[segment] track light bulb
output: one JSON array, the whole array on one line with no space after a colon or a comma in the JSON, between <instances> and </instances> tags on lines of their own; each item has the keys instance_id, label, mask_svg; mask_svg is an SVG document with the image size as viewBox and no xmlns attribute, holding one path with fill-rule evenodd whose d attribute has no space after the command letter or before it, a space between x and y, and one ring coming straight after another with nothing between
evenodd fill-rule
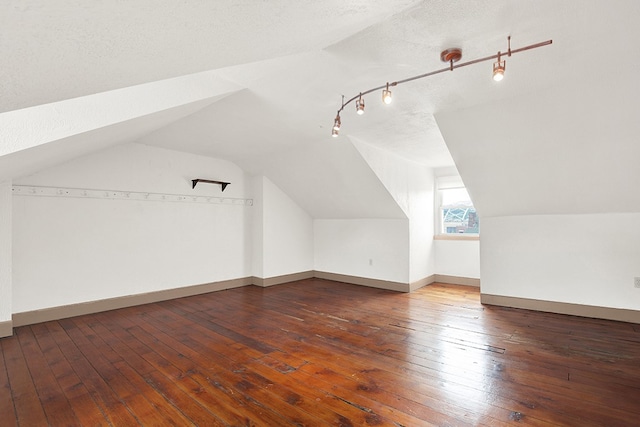
<instances>
[{"instance_id":1,"label":"track light bulb","mask_svg":"<svg viewBox=\"0 0 640 427\"><path fill-rule=\"evenodd\" d=\"M356 104L356 111L358 115L363 115L365 106L364 100L361 95L360 96L357 103Z\"/></svg>"},{"instance_id":2,"label":"track light bulb","mask_svg":"<svg viewBox=\"0 0 640 427\"><path fill-rule=\"evenodd\" d=\"M504 61L501 61L501 63L496 63L494 64L493 73L493 80L497 82L503 80L504 76L505 67L504 66Z\"/></svg>"},{"instance_id":3,"label":"track light bulb","mask_svg":"<svg viewBox=\"0 0 640 427\"><path fill-rule=\"evenodd\" d=\"M498 54L498 61L493 64L493 80L497 82L501 81L504 77L504 74L506 66L506 61L502 60L500 60L500 51Z\"/></svg>"},{"instance_id":4,"label":"track light bulb","mask_svg":"<svg viewBox=\"0 0 640 427\"><path fill-rule=\"evenodd\" d=\"M386 89L383 90L382 95L382 99L384 103L388 105L389 104L392 102L392 94L390 90L389 89L389 85L387 82Z\"/></svg>"},{"instance_id":5,"label":"track light bulb","mask_svg":"<svg viewBox=\"0 0 640 427\"><path fill-rule=\"evenodd\" d=\"M332 137L338 137L339 135L339 129L336 129L335 126L332 130L332 134L331 132Z\"/></svg>"}]
</instances>

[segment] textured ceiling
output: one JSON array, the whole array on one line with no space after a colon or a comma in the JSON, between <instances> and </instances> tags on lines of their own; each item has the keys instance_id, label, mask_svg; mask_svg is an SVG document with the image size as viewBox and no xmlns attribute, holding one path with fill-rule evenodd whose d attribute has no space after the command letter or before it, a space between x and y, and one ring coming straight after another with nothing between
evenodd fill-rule
<instances>
[{"instance_id":1,"label":"textured ceiling","mask_svg":"<svg viewBox=\"0 0 640 427\"><path fill-rule=\"evenodd\" d=\"M115 142L136 140L145 144L232 160L250 173L269 173L278 186L287 187L301 204L322 211L330 209L304 192L321 186L310 177L305 182L296 163L306 165L307 175L328 176L333 172L336 187L347 184L340 179L349 168L330 156L342 152L334 144L351 144L350 137L430 167L451 167L454 163L435 117L446 119L448 134L465 136L455 144L458 152L475 143L473 132L451 132L458 126L463 127L467 111L482 111L486 104L496 113L495 132L499 132L507 106L535 100L538 93L561 93L564 86L590 88L612 58L622 58L615 63L637 63L632 41L639 39L640 2L633 0L481 0L470 2L444 0L272 1L247 0L183 1L12 0L4 2L0 22L0 114L0 119L23 108L25 123L39 124L42 104L53 103L49 110L62 114L73 97L95 98L109 91L124 95L132 105L151 101L137 96L141 86L154 82L175 93L178 76L183 86L207 72L214 81L228 82L234 89L225 96L206 95L210 100L189 111L169 98L161 101L164 109L181 113L155 114L152 127L146 113L119 123L94 121L93 128L50 145L47 156L36 155L40 167L92 150L102 148L115 126L118 130ZM395 87L393 104L384 107L377 92L366 96L367 112L360 118L351 104L343 111L341 138L330 138L331 125L342 96L349 97L375 86L441 68L440 50L455 46L463 49L463 62L506 50L506 35L511 35L514 48L553 38L553 45L509 57L504 82L491 81L491 61ZM96 103L92 117L113 117L122 104ZM636 79L613 70L620 86L637 87ZM581 121L570 110L566 120ZM18 167L12 167L12 176L22 175ZM19 158L30 159L26 150Z\"/></svg>"},{"instance_id":2,"label":"textured ceiling","mask_svg":"<svg viewBox=\"0 0 640 427\"><path fill-rule=\"evenodd\" d=\"M0 57L3 65L0 69L0 112L71 98L207 70L321 49L417 2L413 0L357 0L345 2L340 0L321 1L305 0L195 0L185 1L163 0L109 0L4 0L0 17Z\"/></svg>"}]
</instances>

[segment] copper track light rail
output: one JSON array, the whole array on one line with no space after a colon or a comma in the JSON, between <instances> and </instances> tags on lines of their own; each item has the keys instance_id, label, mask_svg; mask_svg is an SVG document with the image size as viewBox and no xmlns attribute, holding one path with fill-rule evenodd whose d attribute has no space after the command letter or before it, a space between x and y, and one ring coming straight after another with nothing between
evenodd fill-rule
<instances>
[{"instance_id":1,"label":"copper track light rail","mask_svg":"<svg viewBox=\"0 0 640 427\"><path fill-rule=\"evenodd\" d=\"M356 100L363 102L362 97L375 91L384 90L388 91L389 87L394 87L401 84L428 77L456 69L479 63L499 59L504 56L510 56L517 53L553 44L551 39L549 40L516 49L511 49L509 35L508 40L509 46L507 52L499 52L496 54L456 64L462 57L461 50L457 48L447 49L441 53L441 59L445 62L449 63L448 67L415 76L392 82L360 92L345 102L343 97L341 106L337 111L337 115L335 120L332 134L336 137L341 125L340 114L348 104Z\"/></svg>"}]
</instances>

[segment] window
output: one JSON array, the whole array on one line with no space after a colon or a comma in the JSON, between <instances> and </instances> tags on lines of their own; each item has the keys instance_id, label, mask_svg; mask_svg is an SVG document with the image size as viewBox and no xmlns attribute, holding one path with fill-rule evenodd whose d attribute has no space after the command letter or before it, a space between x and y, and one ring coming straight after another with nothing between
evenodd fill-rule
<instances>
[{"instance_id":1,"label":"window","mask_svg":"<svg viewBox=\"0 0 640 427\"><path fill-rule=\"evenodd\" d=\"M477 236L479 233L479 221L477 213L469 196L467 191L459 177L440 177L437 181L437 222L436 226L437 234L441 236L451 236L456 235Z\"/></svg>"}]
</instances>

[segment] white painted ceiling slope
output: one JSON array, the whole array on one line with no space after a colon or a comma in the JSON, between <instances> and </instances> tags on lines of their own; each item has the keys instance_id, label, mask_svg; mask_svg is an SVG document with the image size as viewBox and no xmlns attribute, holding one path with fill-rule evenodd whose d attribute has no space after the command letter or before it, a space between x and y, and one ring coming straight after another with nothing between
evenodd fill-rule
<instances>
[{"instance_id":1,"label":"white painted ceiling slope","mask_svg":"<svg viewBox=\"0 0 640 427\"><path fill-rule=\"evenodd\" d=\"M504 116L513 105L526 105L541 92L553 93L568 85L587 89L596 82L591 66L613 66L625 61L609 60L609 48L635 56L631 41L640 39L638 2L631 0L602 1L594 0L482 0L473 2L436 0L285 1L233 0L175 2L154 0L101 2L93 0L14 0L5 2L0 19L0 123L29 123L32 129L3 127L1 144L0 157L0 178L15 178L107 146L129 141L231 160L249 172L267 175L314 216L328 216L332 210L345 217L362 215L363 206L387 205L392 199L381 186L364 200L351 201L358 188L348 178L350 169L361 170L363 160L353 156L350 137L430 167L446 167L463 160L465 153L478 149L474 131L460 133L470 112L491 105L497 117ZM506 48L506 36L510 34L515 48L553 38L554 45L508 58L506 79L498 85L490 79L491 62L484 63L396 87L392 106L382 106L379 93L366 96L367 114L357 117L353 105L346 107L340 139L328 136L342 94L348 97L368 88L440 68L439 51L452 46L463 48L463 61L485 56ZM83 122L83 112L71 118L67 104L76 102L92 105L91 114L75 134L57 137L57 130L43 123ZM440 129L446 121L447 133L455 140L452 159ZM638 87L628 72L615 74L619 84ZM396 217L400 209L382 208L374 215ZM213 89L198 97L201 82L210 79ZM565 107L566 122L580 123L581 118ZM43 133L41 148L33 147L33 130ZM139 116L123 117L116 113L126 105ZM149 84L156 84L157 94L139 96ZM498 163L495 181L510 170ZM490 125L498 136L502 124L497 120ZM118 102L101 102L102 97L111 97L116 92ZM323 186L343 193L336 195L323 191ZM483 163L501 158L485 156ZM485 188L474 191L482 199ZM186 86L189 96L178 96ZM521 130L514 128L510 138Z\"/></svg>"}]
</instances>

